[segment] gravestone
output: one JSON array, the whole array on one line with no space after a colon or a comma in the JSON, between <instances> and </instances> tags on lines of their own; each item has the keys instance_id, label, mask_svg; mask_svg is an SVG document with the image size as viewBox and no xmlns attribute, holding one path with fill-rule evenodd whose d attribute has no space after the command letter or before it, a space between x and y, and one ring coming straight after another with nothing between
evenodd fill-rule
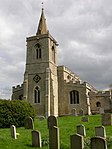
<instances>
[{"instance_id":1,"label":"gravestone","mask_svg":"<svg viewBox=\"0 0 112 149\"><path fill-rule=\"evenodd\" d=\"M85 126L83 125L78 125L77 128L77 134L79 134L83 136L86 136Z\"/></svg>"},{"instance_id":2,"label":"gravestone","mask_svg":"<svg viewBox=\"0 0 112 149\"><path fill-rule=\"evenodd\" d=\"M70 149L84 149L84 140L83 136L82 136L78 134L73 134L75 135L71 135L70 138Z\"/></svg>"},{"instance_id":3,"label":"gravestone","mask_svg":"<svg viewBox=\"0 0 112 149\"><path fill-rule=\"evenodd\" d=\"M49 116L47 120L48 128L50 128L54 126L57 126L57 118L54 116Z\"/></svg>"},{"instance_id":4,"label":"gravestone","mask_svg":"<svg viewBox=\"0 0 112 149\"><path fill-rule=\"evenodd\" d=\"M60 145L59 136L59 128L55 126L51 127L49 129L49 148L52 149L60 149Z\"/></svg>"},{"instance_id":5,"label":"gravestone","mask_svg":"<svg viewBox=\"0 0 112 149\"><path fill-rule=\"evenodd\" d=\"M31 132L32 136L32 146L35 147L40 147L41 148L42 147L41 142L41 135L39 131L32 130L34 131Z\"/></svg>"},{"instance_id":6,"label":"gravestone","mask_svg":"<svg viewBox=\"0 0 112 149\"><path fill-rule=\"evenodd\" d=\"M81 116L85 115L84 114L84 113L83 109L80 109L79 114Z\"/></svg>"},{"instance_id":7,"label":"gravestone","mask_svg":"<svg viewBox=\"0 0 112 149\"><path fill-rule=\"evenodd\" d=\"M101 137L95 137L91 138L91 149L107 149L107 144L106 139L105 139Z\"/></svg>"},{"instance_id":8,"label":"gravestone","mask_svg":"<svg viewBox=\"0 0 112 149\"><path fill-rule=\"evenodd\" d=\"M108 113L104 113L106 114L102 114L102 125L107 126L108 126L112 125L112 114Z\"/></svg>"},{"instance_id":9,"label":"gravestone","mask_svg":"<svg viewBox=\"0 0 112 149\"><path fill-rule=\"evenodd\" d=\"M104 114L104 108L100 108L99 111L100 114Z\"/></svg>"},{"instance_id":10,"label":"gravestone","mask_svg":"<svg viewBox=\"0 0 112 149\"><path fill-rule=\"evenodd\" d=\"M13 124L11 127L11 137L15 139L17 139L16 134L16 128Z\"/></svg>"},{"instance_id":11,"label":"gravestone","mask_svg":"<svg viewBox=\"0 0 112 149\"><path fill-rule=\"evenodd\" d=\"M89 122L89 118L87 117L82 117L81 121L84 122Z\"/></svg>"},{"instance_id":12,"label":"gravestone","mask_svg":"<svg viewBox=\"0 0 112 149\"><path fill-rule=\"evenodd\" d=\"M25 129L34 129L34 125L33 120L31 117L29 117L25 119L24 125Z\"/></svg>"},{"instance_id":13,"label":"gravestone","mask_svg":"<svg viewBox=\"0 0 112 149\"><path fill-rule=\"evenodd\" d=\"M106 134L105 127L103 126L98 126L100 127L95 127L95 136L98 136L106 139Z\"/></svg>"},{"instance_id":14,"label":"gravestone","mask_svg":"<svg viewBox=\"0 0 112 149\"><path fill-rule=\"evenodd\" d=\"M77 112L75 108L72 109L72 114L73 116L77 116Z\"/></svg>"}]
</instances>

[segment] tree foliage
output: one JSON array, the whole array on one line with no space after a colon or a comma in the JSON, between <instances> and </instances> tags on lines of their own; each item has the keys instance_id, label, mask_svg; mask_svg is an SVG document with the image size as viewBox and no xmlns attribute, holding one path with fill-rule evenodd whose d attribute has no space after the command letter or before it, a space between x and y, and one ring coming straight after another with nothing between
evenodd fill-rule
<instances>
[{"instance_id":1,"label":"tree foliage","mask_svg":"<svg viewBox=\"0 0 112 149\"><path fill-rule=\"evenodd\" d=\"M28 103L24 101L16 100L0 100L0 128L6 128L11 126L12 125L16 125L14 126L19 127L24 126L24 122L25 118L29 117L29 116L33 118L34 120L35 115L34 108Z\"/></svg>"}]
</instances>

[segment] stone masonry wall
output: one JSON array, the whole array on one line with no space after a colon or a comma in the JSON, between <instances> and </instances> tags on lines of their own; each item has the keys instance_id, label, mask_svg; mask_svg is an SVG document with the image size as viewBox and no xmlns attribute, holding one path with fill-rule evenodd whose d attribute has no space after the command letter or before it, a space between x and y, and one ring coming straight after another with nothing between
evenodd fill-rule
<instances>
[{"instance_id":1,"label":"stone masonry wall","mask_svg":"<svg viewBox=\"0 0 112 149\"><path fill-rule=\"evenodd\" d=\"M103 108L106 113L106 111L109 112L111 108L110 92L111 91L107 91L105 92L101 91L96 93L95 92L91 92L89 93L90 99L91 109L92 113L99 113L99 109L102 108ZM100 105L98 107L97 105L98 101Z\"/></svg>"}]
</instances>

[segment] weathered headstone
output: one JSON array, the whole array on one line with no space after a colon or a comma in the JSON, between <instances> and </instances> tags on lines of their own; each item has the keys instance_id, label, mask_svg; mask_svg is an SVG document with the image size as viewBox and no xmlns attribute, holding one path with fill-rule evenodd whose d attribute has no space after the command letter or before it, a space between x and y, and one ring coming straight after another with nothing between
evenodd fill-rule
<instances>
[{"instance_id":1,"label":"weathered headstone","mask_svg":"<svg viewBox=\"0 0 112 149\"><path fill-rule=\"evenodd\" d=\"M16 128L13 124L11 127L11 137L15 139L17 139L16 134Z\"/></svg>"},{"instance_id":2,"label":"weathered headstone","mask_svg":"<svg viewBox=\"0 0 112 149\"><path fill-rule=\"evenodd\" d=\"M33 120L31 117L29 117L25 119L24 125L25 129L34 129L34 125Z\"/></svg>"},{"instance_id":3,"label":"weathered headstone","mask_svg":"<svg viewBox=\"0 0 112 149\"><path fill-rule=\"evenodd\" d=\"M99 112L100 114L104 114L104 108L101 108L100 106Z\"/></svg>"},{"instance_id":4,"label":"weathered headstone","mask_svg":"<svg viewBox=\"0 0 112 149\"><path fill-rule=\"evenodd\" d=\"M106 138L106 134L105 127L103 126L98 126L100 127L95 127L95 136L100 136L98 137Z\"/></svg>"},{"instance_id":5,"label":"weathered headstone","mask_svg":"<svg viewBox=\"0 0 112 149\"><path fill-rule=\"evenodd\" d=\"M101 137L95 137L91 138L91 149L107 149L107 144L106 139L105 139Z\"/></svg>"},{"instance_id":6,"label":"weathered headstone","mask_svg":"<svg viewBox=\"0 0 112 149\"><path fill-rule=\"evenodd\" d=\"M41 135L39 131L32 130L34 131L31 132L32 136L32 146L35 147L40 147L41 148L42 147L41 142Z\"/></svg>"},{"instance_id":7,"label":"weathered headstone","mask_svg":"<svg viewBox=\"0 0 112 149\"><path fill-rule=\"evenodd\" d=\"M73 116L77 116L77 111L74 107L72 110L72 114Z\"/></svg>"},{"instance_id":8,"label":"weathered headstone","mask_svg":"<svg viewBox=\"0 0 112 149\"><path fill-rule=\"evenodd\" d=\"M52 149L60 149L60 145L59 136L59 128L55 126L51 127L49 129L49 148Z\"/></svg>"},{"instance_id":9,"label":"weathered headstone","mask_svg":"<svg viewBox=\"0 0 112 149\"><path fill-rule=\"evenodd\" d=\"M50 128L54 126L57 126L57 118L54 116L49 116L47 120L48 126L48 128Z\"/></svg>"},{"instance_id":10,"label":"weathered headstone","mask_svg":"<svg viewBox=\"0 0 112 149\"><path fill-rule=\"evenodd\" d=\"M82 117L81 121L84 122L88 122L89 120L89 118L87 117Z\"/></svg>"},{"instance_id":11,"label":"weathered headstone","mask_svg":"<svg viewBox=\"0 0 112 149\"><path fill-rule=\"evenodd\" d=\"M84 115L84 112L82 108L79 110L79 115L82 116Z\"/></svg>"},{"instance_id":12,"label":"weathered headstone","mask_svg":"<svg viewBox=\"0 0 112 149\"><path fill-rule=\"evenodd\" d=\"M112 114L108 113L104 113L106 114L102 114L102 125L106 126L109 125L107 126L112 125Z\"/></svg>"},{"instance_id":13,"label":"weathered headstone","mask_svg":"<svg viewBox=\"0 0 112 149\"><path fill-rule=\"evenodd\" d=\"M79 134L83 136L86 136L85 126L83 125L78 125L77 128L77 134Z\"/></svg>"},{"instance_id":14,"label":"weathered headstone","mask_svg":"<svg viewBox=\"0 0 112 149\"><path fill-rule=\"evenodd\" d=\"M70 149L84 149L84 140L83 136L82 136L78 134L73 134L75 135L71 135L70 138Z\"/></svg>"}]
</instances>

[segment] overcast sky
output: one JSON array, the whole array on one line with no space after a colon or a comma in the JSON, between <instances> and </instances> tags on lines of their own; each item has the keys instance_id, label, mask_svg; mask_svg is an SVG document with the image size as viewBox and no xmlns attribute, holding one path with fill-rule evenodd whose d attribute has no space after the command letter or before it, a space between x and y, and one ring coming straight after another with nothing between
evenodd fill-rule
<instances>
[{"instance_id":1,"label":"overcast sky","mask_svg":"<svg viewBox=\"0 0 112 149\"><path fill-rule=\"evenodd\" d=\"M81 79L88 82L96 88L100 90L104 89L108 89L112 83L112 0L43 0L44 4L44 12L46 17L48 29L51 35L57 40L59 44L58 49L58 65L64 65L80 76ZM41 2L43 1L37 0L0 0L0 98L7 99L11 98L11 87L22 83L25 69L26 49L26 37L28 37L36 34L38 23L40 17L41 9Z\"/></svg>"}]
</instances>

